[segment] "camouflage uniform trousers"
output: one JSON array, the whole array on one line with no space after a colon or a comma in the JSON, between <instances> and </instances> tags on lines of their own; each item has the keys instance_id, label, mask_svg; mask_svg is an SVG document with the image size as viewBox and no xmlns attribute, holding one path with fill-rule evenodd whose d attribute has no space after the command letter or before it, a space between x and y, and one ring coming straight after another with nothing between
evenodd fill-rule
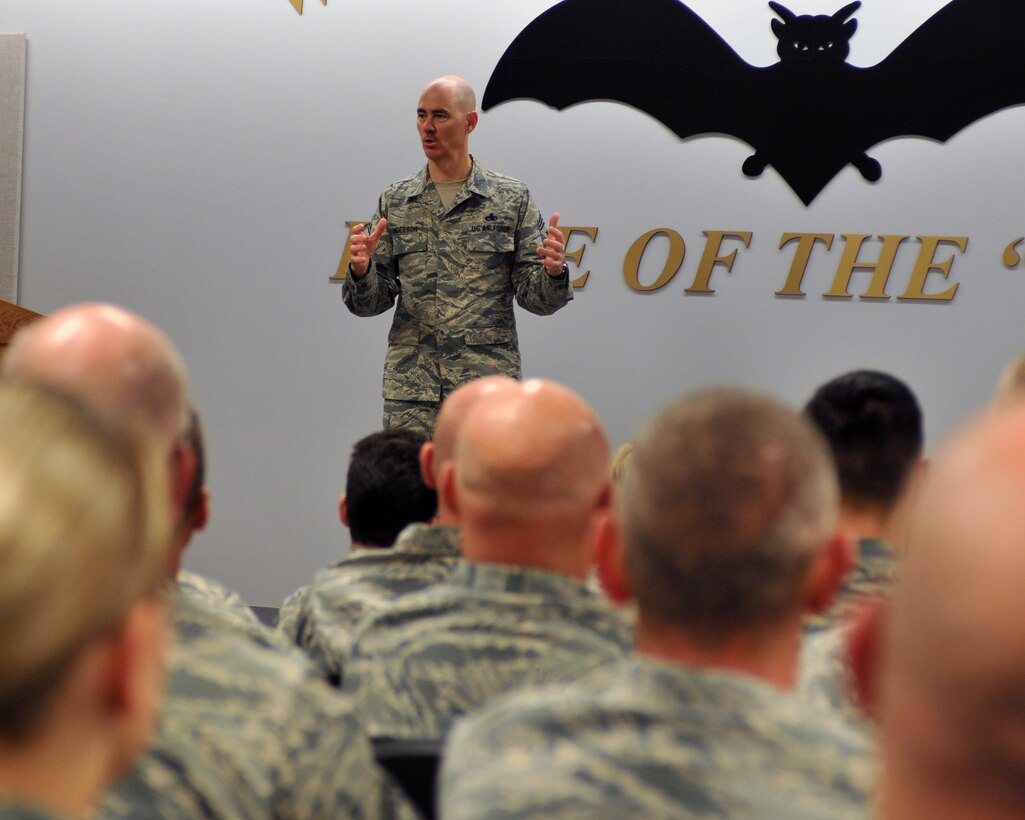
<instances>
[{"instance_id":1,"label":"camouflage uniform trousers","mask_svg":"<svg viewBox=\"0 0 1025 820\"><path fill-rule=\"evenodd\" d=\"M433 433L441 402L405 401L385 398L384 402L383 425L384 429L407 429L431 438Z\"/></svg>"}]
</instances>

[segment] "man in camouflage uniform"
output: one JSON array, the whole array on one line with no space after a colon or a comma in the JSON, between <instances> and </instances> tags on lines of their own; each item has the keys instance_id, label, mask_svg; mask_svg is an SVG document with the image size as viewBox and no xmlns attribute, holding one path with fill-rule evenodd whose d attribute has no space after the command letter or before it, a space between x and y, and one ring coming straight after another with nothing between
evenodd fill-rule
<instances>
[{"instance_id":1,"label":"man in camouflage uniform","mask_svg":"<svg viewBox=\"0 0 1025 820\"><path fill-rule=\"evenodd\" d=\"M921 410L914 394L904 382L886 373L863 370L846 373L822 385L804 407L804 413L826 437L836 463L841 495L840 526L857 539L857 559L833 607L824 615L809 617L801 656L799 688L815 705L833 710L864 731L873 729L851 696L850 669L846 660L849 614L862 602L888 593L896 577L910 510L921 470L924 435Z\"/></svg>"},{"instance_id":2,"label":"man in camouflage uniform","mask_svg":"<svg viewBox=\"0 0 1025 820\"><path fill-rule=\"evenodd\" d=\"M825 444L806 421L769 399L747 393L720 391L687 397L671 405L641 432L626 474L617 489L616 519L608 517L597 527L596 552L604 586L616 597L635 596L638 607L636 655L596 680L514 695L456 724L449 738L441 778L441 814L447 818L487 817L499 805L502 817L630 817L831 818L867 817L872 775L870 748L841 723L811 710L792 693L803 613L828 607L849 563L849 546L836 529L837 485Z\"/></svg>"},{"instance_id":3,"label":"man in camouflage uniform","mask_svg":"<svg viewBox=\"0 0 1025 820\"><path fill-rule=\"evenodd\" d=\"M369 234L361 223L350 234L350 264L342 290L347 308L359 316L379 315L398 301L389 337L383 383L384 427L405 426L430 434L441 400L457 386L483 375L497 373L519 378L521 367L512 301L534 314L548 315L573 298L557 214L553 215L545 237L544 222L525 184L487 169L469 154L468 138L478 121L473 90L464 79L449 76L433 81L422 91L417 110L418 131L427 161L425 169L388 187L380 197Z\"/></svg>"},{"instance_id":4,"label":"man in camouflage uniform","mask_svg":"<svg viewBox=\"0 0 1025 820\"><path fill-rule=\"evenodd\" d=\"M100 813L115 817L270 817L327 815L340 805L359 817L408 811L402 798L395 796L391 782L377 770L365 738L352 725L350 705L312 678L312 669L304 657L273 631L244 624L237 612L219 606L217 597L175 589L172 617L175 642L169 657L164 713L148 751ZM77 396L136 436L155 441L170 463L171 513L182 529L166 554L169 579L177 578L181 552L196 521L185 515L188 497L196 485L196 452L185 437L190 407L184 362L168 338L143 318L112 305L88 304L63 309L19 332L4 360L4 376L47 386ZM342 779L349 772L361 775L355 780Z\"/></svg>"},{"instance_id":5,"label":"man in camouflage uniform","mask_svg":"<svg viewBox=\"0 0 1025 820\"><path fill-rule=\"evenodd\" d=\"M858 540L858 558L833 608L823 616L809 620L809 629L816 630L837 625L846 611L861 599L887 593L897 573L899 549L902 545L916 478L920 472L924 436L921 410L915 396L907 384L891 375L876 371L851 371L822 385L804 407L804 413L827 439L836 464L841 491L840 524Z\"/></svg>"},{"instance_id":6,"label":"man in camouflage uniform","mask_svg":"<svg viewBox=\"0 0 1025 820\"><path fill-rule=\"evenodd\" d=\"M345 489L339 501L340 520L351 532L350 554L334 565L318 572L311 585L300 588L283 603L278 620L279 629L295 644L305 650L326 679L336 684L340 679L340 661L349 632L362 615L403 592L416 589L445 576L458 556L458 548L447 543L447 539L428 539L425 548L411 535L421 529L434 532L426 523L433 519L437 508L436 490L426 485L420 473L419 451L426 442L423 436L405 428L372 433L355 444L350 456Z\"/></svg>"},{"instance_id":7,"label":"man in camouflage uniform","mask_svg":"<svg viewBox=\"0 0 1025 820\"><path fill-rule=\"evenodd\" d=\"M552 383L534 380L511 386L479 400L470 410L459 434L455 460L442 465L440 497L456 514L461 533L463 559L444 582L401 600L363 621L356 631L344 671L343 692L351 693L372 737L443 739L453 718L476 709L498 694L534 683L572 680L621 659L630 643L630 632L618 610L585 584L589 566L587 540L591 524L610 504L606 438L594 413L575 393Z\"/></svg>"}]
</instances>

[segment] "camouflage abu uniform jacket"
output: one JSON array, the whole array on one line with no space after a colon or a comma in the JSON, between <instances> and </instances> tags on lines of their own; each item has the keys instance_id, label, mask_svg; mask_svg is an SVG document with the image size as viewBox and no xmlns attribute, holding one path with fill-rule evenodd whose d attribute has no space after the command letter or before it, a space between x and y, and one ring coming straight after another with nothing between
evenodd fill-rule
<instances>
[{"instance_id":1,"label":"camouflage abu uniform jacket","mask_svg":"<svg viewBox=\"0 0 1025 820\"><path fill-rule=\"evenodd\" d=\"M95 816L99 818L212 818L257 820L342 817L361 818L416 817L415 813L389 777L377 766L369 743L354 714L351 704L312 675L312 668L296 648L261 648L238 630L219 625L216 612L202 601L180 594L175 597L174 623L175 641L168 655L168 680L162 711L154 738L141 760L105 799Z\"/></svg>"},{"instance_id":2,"label":"camouflage abu uniform jacket","mask_svg":"<svg viewBox=\"0 0 1025 820\"><path fill-rule=\"evenodd\" d=\"M452 527L433 526L417 523L405 527L392 548L358 550L333 566L319 571L310 586L303 587L286 600L279 613L278 628L309 655L314 664L328 682L338 686L342 678L342 665L355 627L365 615L382 610L391 601L439 582L447 577L459 559L459 529Z\"/></svg>"},{"instance_id":3,"label":"camouflage abu uniform jacket","mask_svg":"<svg viewBox=\"0 0 1025 820\"><path fill-rule=\"evenodd\" d=\"M351 693L370 736L442 740L454 718L477 709L496 696L522 686L576 680L623 658L632 642L632 630L611 603L575 579L554 572L503 565L461 561L444 582L401 599L362 622L353 637L343 676L343 693Z\"/></svg>"},{"instance_id":4,"label":"camouflage abu uniform jacket","mask_svg":"<svg viewBox=\"0 0 1025 820\"><path fill-rule=\"evenodd\" d=\"M513 695L457 723L448 739L441 777L440 816L453 820L465 818L757 818L761 820L833 820L869 817L875 771L870 748L860 736L812 710L790 693L748 676L636 657L602 677L589 682Z\"/></svg>"},{"instance_id":5,"label":"camouflage abu uniform jacket","mask_svg":"<svg viewBox=\"0 0 1025 820\"><path fill-rule=\"evenodd\" d=\"M858 540L858 557L835 601L826 614L810 616L804 620L807 632L828 629L840 625L846 615L859 603L868 598L886 595L890 592L899 570L900 557L895 548L884 540L864 538Z\"/></svg>"},{"instance_id":6,"label":"camouflage abu uniform jacket","mask_svg":"<svg viewBox=\"0 0 1025 820\"><path fill-rule=\"evenodd\" d=\"M547 274L536 251L544 236L544 222L526 186L513 178L487 170L475 160L469 179L447 212L429 177L427 168L388 187L380 197L372 226L383 216L389 221L365 276L357 280L350 269L343 284L343 300L352 313L362 316L379 315L398 302L389 336L383 383L385 400L438 402L455 388L478 377L497 373L519 378L521 369L512 298L524 309L543 316L555 312L573 297L568 277L553 278Z\"/></svg>"}]
</instances>

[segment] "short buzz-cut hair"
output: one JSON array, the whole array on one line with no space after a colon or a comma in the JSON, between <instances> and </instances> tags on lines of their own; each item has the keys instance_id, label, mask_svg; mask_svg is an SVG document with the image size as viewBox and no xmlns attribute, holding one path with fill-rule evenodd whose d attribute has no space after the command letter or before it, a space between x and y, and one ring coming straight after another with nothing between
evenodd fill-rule
<instances>
[{"instance_id":1,"label":"short buzz-cut hair","mask_svg":"<svg viewBox=\"0 0 1025 820\"><path fill-rule=\"evenodd\" d=\"M422 435L406 429L388 429L366 436L354 445L350 459L346 483L346 503L351 537L355 543L372 547L391 547L399 534L409 523L429 521L436 514L437 500L436 491L425 484L420 470L419 453L427 439Z\"/></svg>"},{"instance_id":2,"label":"short buzz-cut hair","mask_svg":"<svg viewBox=\"0 0 1025 820\"><path fill-rule=\"evenodd\" d=\"M836 465L843 502L858 507L875 507L888 512L897 503L915 464L921 456L924 441L922 415L916 396L902 380L880 371L859 370L844 374L822 385L804 407L804 413L820 430L830 445Z\"/></svg>"},{"instance_id":3,"label":"short buzz-cut hair","mask_svg":"<svg viewBox=\"0 0 1025 820\"><path fill-rule=\"evenodd\" d=\"M671 404L642 429L621 483L616 507L621 524L626 572L642 617L650 623L684 631L693 641L716 646L735 634L771 630L799 611L806 573L813 557L827 545L836 523L838 493L834 469L824 440L806 420L774 400L751 392L715 390L685 396Z\"/></svg>"}]
</instances>

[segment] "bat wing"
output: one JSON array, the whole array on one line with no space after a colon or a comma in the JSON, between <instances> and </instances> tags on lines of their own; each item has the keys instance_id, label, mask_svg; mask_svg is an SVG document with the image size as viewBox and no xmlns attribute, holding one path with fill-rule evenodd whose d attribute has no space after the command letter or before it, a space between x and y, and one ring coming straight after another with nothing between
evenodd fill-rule
<instances>
[{"instance_id":1,"label":"bat wing","mask_svg":"<svg viewBox=\"0 0 1025 820\"><path fill-rule=\"evenodd\" d=\"M519 34L500 59L486 87L481 107L486 110L510 99L534 99L560 110L583 101L610 100L624 103L653 116L682 138L704 133L731 134L757 147L763 118L751 115L763 104L762 70L746 64L708 24L677 0L565 0L537 17Z\"/></svg>"},{"instance_id":2,"label":"bat wing","mask_svg":"<svg viewBox=\"0 0 1025 820\"><path fill-rule=\"evenodd\" d=\"M972 123L999 110L1025 102L1025 2L1021 0L952 0L906 39L883 62L863 72L865 79L858 89L859 100L854 104L863 121L865 148L893 136L923 136L943 142Z\"/></svg>"}]
</instances>

